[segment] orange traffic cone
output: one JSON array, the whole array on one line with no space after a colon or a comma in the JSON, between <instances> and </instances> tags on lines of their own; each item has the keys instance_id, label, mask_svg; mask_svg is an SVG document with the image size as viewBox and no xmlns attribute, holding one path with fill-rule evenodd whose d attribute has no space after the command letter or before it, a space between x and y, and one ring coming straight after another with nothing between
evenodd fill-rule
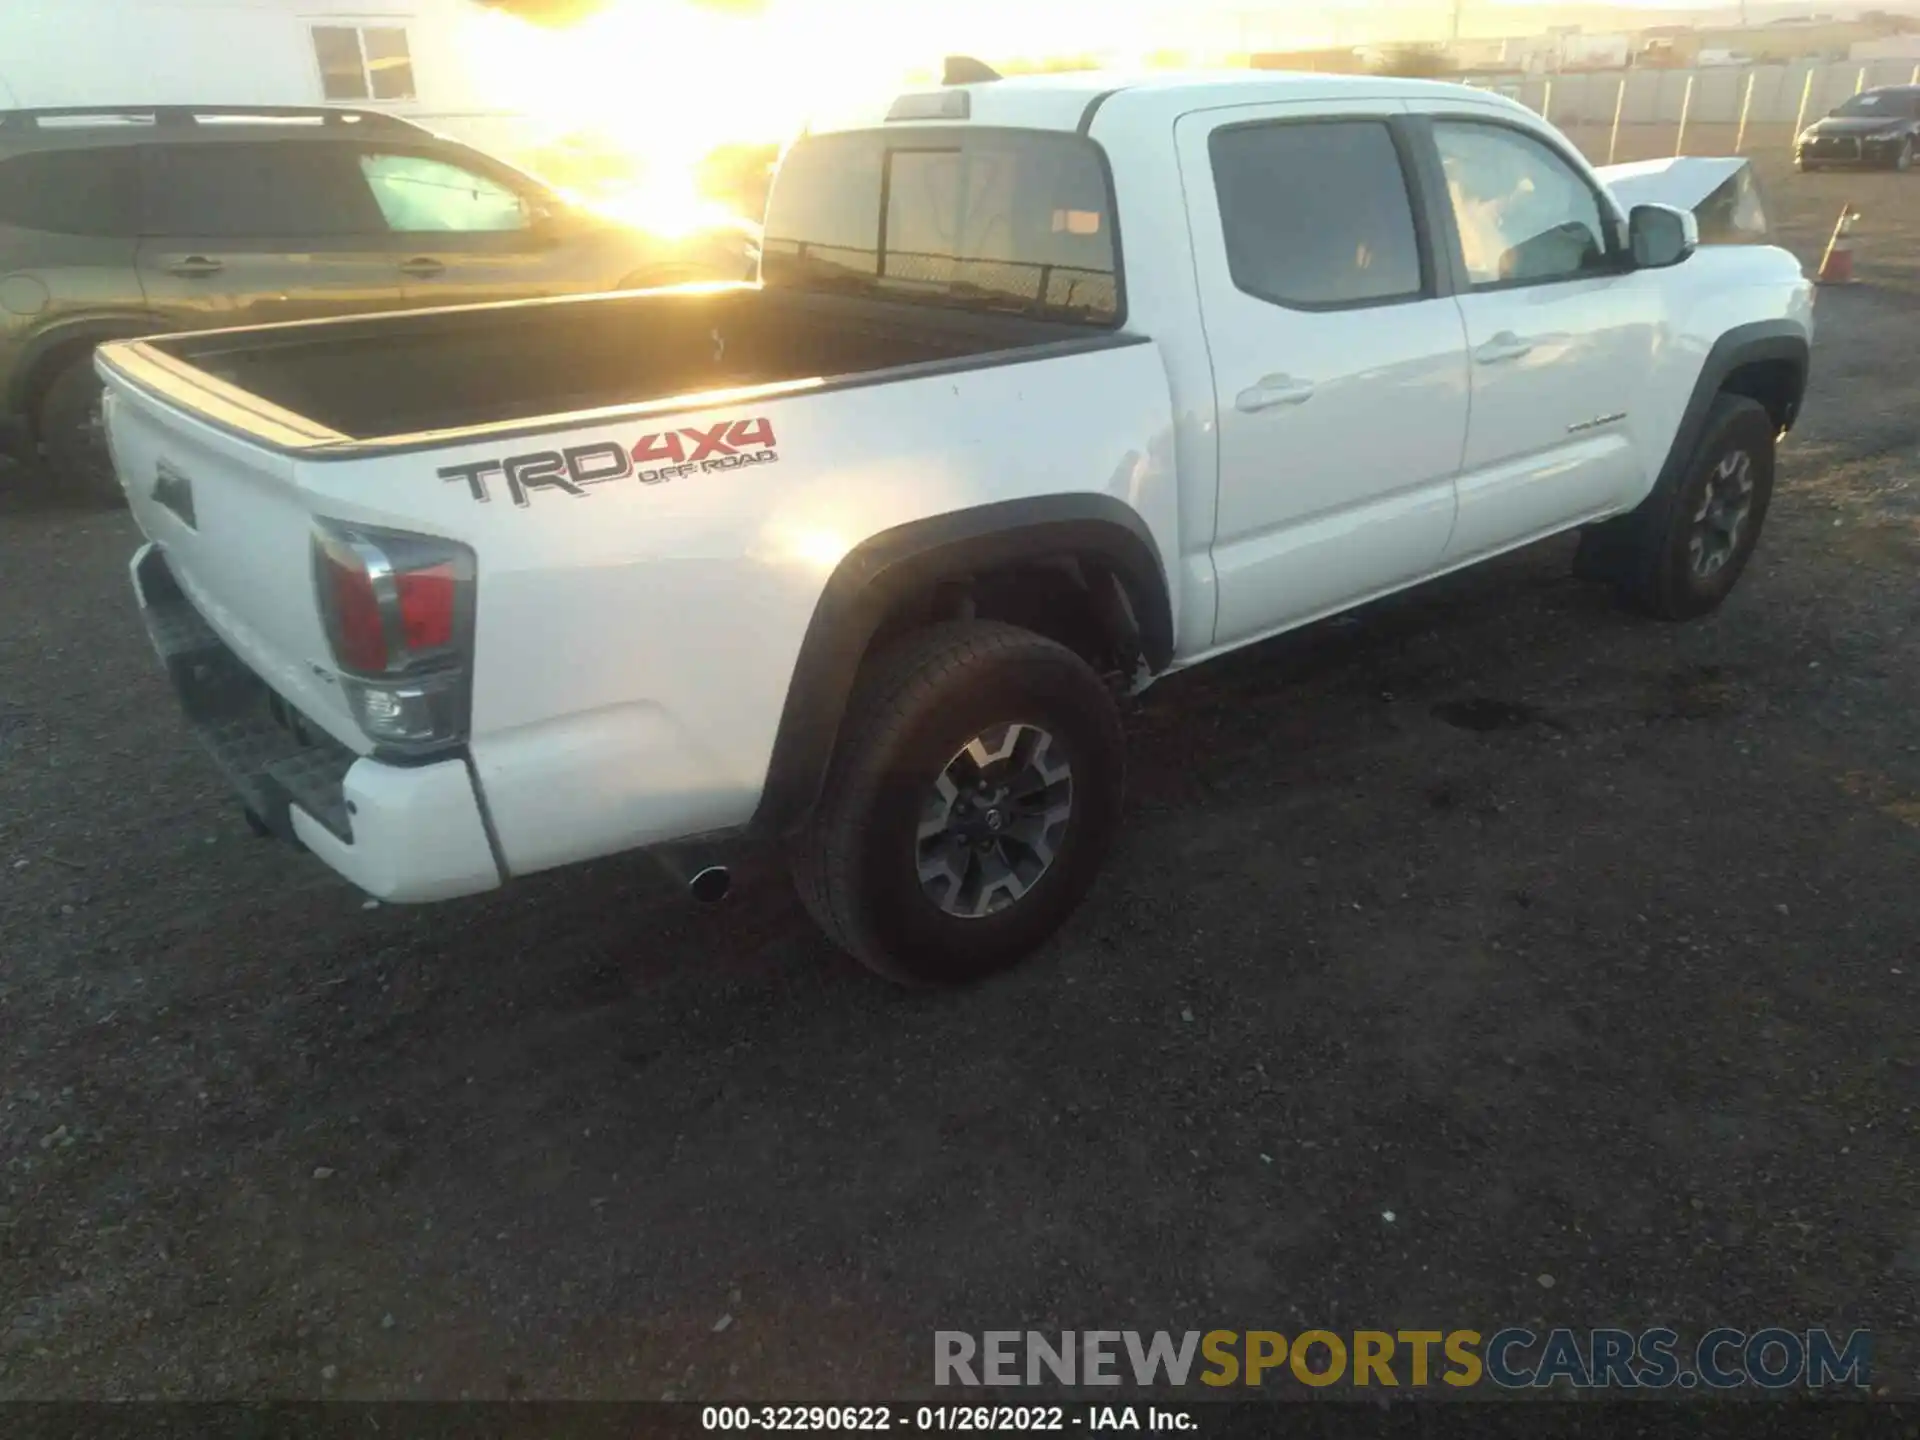
<instances>
[{"instance_id":1,"label":"orange traffic cone","mask_svg":"<svg viewBox=\"0 0 1920 1440\"><path fill-rule=\"evenodd\" d=\"M1823 285L1849 284L1854 282L1851 229L1860 214L1849 205L1844 204L1817 273L1816 283Z\"/></svg>"}]
</instances>

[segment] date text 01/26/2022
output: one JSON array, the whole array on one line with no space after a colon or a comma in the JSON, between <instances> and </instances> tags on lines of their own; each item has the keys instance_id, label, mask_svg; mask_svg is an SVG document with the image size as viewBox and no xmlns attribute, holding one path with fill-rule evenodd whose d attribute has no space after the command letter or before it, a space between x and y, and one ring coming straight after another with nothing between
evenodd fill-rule
<instances>
[{"instance_id":1,"label":"date text 01/26/2022","mask_svg":"<svg viewBox=\"0 0 1920 1440\"><path fill-rule=\"evenodd\" d=\"M705 1406L701 1412L701 1427L707 1431L886 1431L1000 1433L1015 1432L1093 1433L1127 1431L1170 1433L1191 1432L1199 1428L1192 1414L1186 1410L1124 1405L1103 1406L995 1406L991 1405L929 1406Z\"/></svg>"}]
</instances>

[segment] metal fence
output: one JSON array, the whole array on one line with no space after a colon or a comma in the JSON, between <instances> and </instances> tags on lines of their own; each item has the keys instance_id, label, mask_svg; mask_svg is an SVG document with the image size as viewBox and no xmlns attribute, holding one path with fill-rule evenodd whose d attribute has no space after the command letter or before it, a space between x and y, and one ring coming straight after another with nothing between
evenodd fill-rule
<instances>
[{"instance_id":1,"label":"metal fence","mask_svg":"<svg viewBox=\"0 0 1920 1440\"><path fill-rule=\"evenodd\" d=\"M1860 91L1886 85L1920 83L1920 64L1905 59L1858 62L1818 62L1572 73L1547 76L1463 75L1464 82L1514 98L1557 125L1628 127L1662 125L1676 129L1676 151L1684 144L1686 127L1694 125L1735 125L1743 136L1749 127L1791 124L1797 129Z\"/></svg>"}]
</instances>

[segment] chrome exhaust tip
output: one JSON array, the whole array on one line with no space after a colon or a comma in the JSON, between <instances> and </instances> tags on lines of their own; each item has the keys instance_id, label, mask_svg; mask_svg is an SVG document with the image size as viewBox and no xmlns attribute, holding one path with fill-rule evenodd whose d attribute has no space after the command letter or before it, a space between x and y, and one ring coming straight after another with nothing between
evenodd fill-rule
<instances>
[{"instance_id":1,"label":"chrome exhaust tip","mask_svg":"<svg viewBox=\"0 0 1920 1440\"><path fill-rule=\"evenodd\" d=\"M707 866L694 874L687 884L688 894L701 905L716 905L725 899L731 889L731 872L727 866Z\"/></svg>"}]
</instances>

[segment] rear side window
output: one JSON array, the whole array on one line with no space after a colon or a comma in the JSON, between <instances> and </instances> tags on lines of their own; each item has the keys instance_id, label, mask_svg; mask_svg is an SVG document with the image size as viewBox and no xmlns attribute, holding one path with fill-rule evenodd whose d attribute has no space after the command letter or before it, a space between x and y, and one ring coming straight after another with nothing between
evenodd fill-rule
<instances>
[{"instance_id":1,"label":"rear side window","mask_svg":"<svg viewBox=\"0 0 1920 1440\"><path fill-rule=\"evenodd\" d=\"M1117 325L1122 312L1113 211L1105 167L1094 144L1076 136L1038 132L918 128L910 132L833 135L801 140L785 158L770 197L763 246L763 277L768 285L877 294L899 299L1097 324Z\"/></svg>"},{"instance_id":2,"label":"rear side window","mask_svg":"<svg viewBox=\"0 0 1920 1440\"><path fill-rule=\"evenodd\" d=\"M109 148L53 151L18 156L0 163L0 224L51 233L90 236L131 237L138 234L138 169L134 150Z\"/></svg>"},{"instance_id":3,"label":"rear side window","mask_svg":"<svg viewBox=\"0 0 1920 1440\"><path fill-rule=\"evenodd\" d=\"M1389 128L1384 122L1368 120L1246 125L1215 131L1209 146L1232 278L1242 291L1284 306L1309 309L1379 304L1418 297L1424 293L1421 258L1406 177Z\"/></svg>"},{"instance_id":4,"label":"rear side window","mask_svg":"<svg viewBox=\"0 0 1920 1440\"><path fill-rule=\"evenodd\" d=\"M150 154L145 212L145 231L156 236L322 238L386 233L387 227L351 148L339 145L297 142L225 142L156 147Z\"/></svg>"}]
</instances>

